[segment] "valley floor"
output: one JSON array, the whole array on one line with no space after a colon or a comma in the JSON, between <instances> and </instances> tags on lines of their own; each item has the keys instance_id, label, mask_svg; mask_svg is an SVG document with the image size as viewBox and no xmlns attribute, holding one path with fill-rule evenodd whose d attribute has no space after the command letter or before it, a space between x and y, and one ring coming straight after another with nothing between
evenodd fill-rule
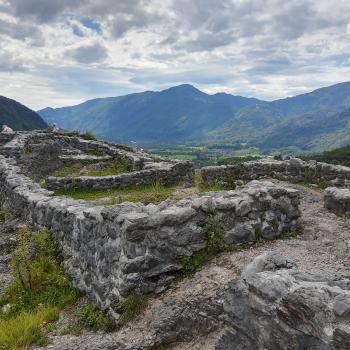
<instances>
[{"instance_id":1,"label":"valley floor","mask_svg":"<svg viewBox=\"0 0 350 350\"><path fill-rule=\"evenodd\" d=\"M147 310L127 327L117 332L106 334L85 332L79 335L56 336L48 349L62 350L75 349L94 349L98 350L107 349L123 350L170 349L177 350L192 349L205 350L214 349L215 339L222 330L222 305L223 295L228 282L240 273L243 268L255 257L268 250L277 252L295 261L298 265L300 270L329 276L350 274L350 220L338 217L323 208L323 202L322 193L310 188L278 181L270 180L284 186L299 189L301 196L301 204L303 232L297 237L256 244L245 250L220 254L200 271L193 276L176 282L171 288L151 301Z\"/></svg>"}]
</instances>

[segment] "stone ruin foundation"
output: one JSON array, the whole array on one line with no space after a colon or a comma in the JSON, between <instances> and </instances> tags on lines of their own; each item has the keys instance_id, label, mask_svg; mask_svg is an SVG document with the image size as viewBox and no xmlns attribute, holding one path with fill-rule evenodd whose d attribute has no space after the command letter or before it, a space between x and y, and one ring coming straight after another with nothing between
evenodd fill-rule
<instances>
[{"instance_id":1,"label":"stone ruin foundation","mask_svg":"<svg viewBox=\"0 0 350 350\"><path fill-rule=\"evenodd\" d=\"M291 189L286 189L267 181L253 181L233 191L210 192L177 201L167 200L158 205L126 202L121 204L106 206L94 206L89 202L64 196L55 196L53 192L41 186L31 178L47 178L70 156L86 157L85 151L91 149L104 150L104 156L128 162L132 171L128 173L135 180L134 185L139 186L139 179L151 177L158 171L157 177L173 183L192 183L194 174L192 162L171 162L128 147L97 141L88 141L78 138L39 132L17 133L10 139L0 143L0 196L15 213L19 214L35 227L46 227L53 233L61 245L65 260L65 269L76 286L90 296L104 309L117 318L114 307L118 301L124 298L134 289L142 293L162 292L182 268L179 257L191 255L206 248L208 241L204 228L208 220L215 220L223 234L223 244L232 245L263 239L272 239L284 233L296 231L300 214L298 191ZM114 178L115 187L121 183Z\"/></svg>"}]
</instances>

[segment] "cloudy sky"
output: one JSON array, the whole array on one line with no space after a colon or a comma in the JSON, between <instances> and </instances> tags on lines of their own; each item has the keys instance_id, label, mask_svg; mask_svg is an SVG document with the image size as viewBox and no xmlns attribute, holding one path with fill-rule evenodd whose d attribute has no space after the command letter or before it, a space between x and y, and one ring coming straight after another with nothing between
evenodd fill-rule
<instances>
[{"instance_id":1,"label":"cloudy sky","mask_svg":"<svg viewBox=\"0 0 350 350\"><path fill-rule=\"evenodd\" d=\"M72 105L94 97L114 96L147 90L159 90L182 83L190 83L209 93L221 91L264 99L274 99L297 94L350 79L350 0L192 0L0 0L0 94L13 98L35 109L51 106Z\"/></svg>"}]
</instances>

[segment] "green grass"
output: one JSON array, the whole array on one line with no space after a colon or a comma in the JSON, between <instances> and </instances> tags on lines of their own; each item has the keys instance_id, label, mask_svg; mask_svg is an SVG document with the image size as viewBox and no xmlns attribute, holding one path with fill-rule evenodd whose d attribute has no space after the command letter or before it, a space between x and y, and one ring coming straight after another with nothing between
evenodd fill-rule
<instances>
[{"instance_id":1,"label":"green grass","mask_svg":"<svg viewBox=\"0 0 350 350\"><path fill-rule=\"evenodd\" d=\"M14 280L0 298L0 307L2 311L0 315L0 349L27 349L31 343L42 344L46 333L45 325L57 318L58 312L66 306L75 302L80 295L79 291L73 286L64 273L62 265L62 256L58 244L49 232L45 231L34 233L28 229L24 229L21 233L18 247L13 254L12 265Z\"/></svg>"},{"instance_id":2,"label":"green grass","mask_svg":"<svg viewBox=\"0 0 350 350\"><path fill-rule=\"evenodd\" d=\"M101 162L99 161L94 161L89 164L85 164L78 162L70 162L66 164L63 168L55 172L54 176L61 177L67 177L90 176L111 176L120 174L125 173L130 171L130 167L126 165L115 162L116 161L109 162L111 166L107 168L101 169L92 169L92 165Z\"/></svg>"},{"instance_id":3,"label":"green grass","mask_svg":"<svg viewBox=\"0 0 350 350\"><path fill-rule=\"evenodd\" d=\"M9 319L0 319L0 350L20 350L29 349L31 344L36 344L42 346L49 344L50 341L46 334L45 327L48 323L56 321L58 318L58 309L54 307L46 307L33 312L23 311L19 313L15 316Z\"/></svg>"},{"instance_id":4,"label":"green grass","mask_svg":"<svg viewBox=\"0 0 350 350\"><path fill-rule=\"evenodd\" d=\"M116 312L120 313L120 317L118 321L118 325L122 327L131 321L137 316L142 313L142 311L146 309L150 296L148 295L142 294L135 292L131 292L125 299L118 303L115 307Z\"/></svg>"},{"instance_id":5,"label":"green grass","mask_svg":"<svg viewBox=\"0 0 350 350\"><path fill-rule=\"evenodd\" d=\"M70 190L60 190L55 192L55 195L66 195L71 197L75 199L79 199L88 200L88 201L101 199L107 197L113 197L110 201L102 203L105 205L110 205L117 204L128 201L131 202L148 202L156 204L160 203L171 196L174 191L174 187L168 187L157 184L156 185L119 189L95 190L82 190L78 189Z\"/></svg>"}]
</instances>

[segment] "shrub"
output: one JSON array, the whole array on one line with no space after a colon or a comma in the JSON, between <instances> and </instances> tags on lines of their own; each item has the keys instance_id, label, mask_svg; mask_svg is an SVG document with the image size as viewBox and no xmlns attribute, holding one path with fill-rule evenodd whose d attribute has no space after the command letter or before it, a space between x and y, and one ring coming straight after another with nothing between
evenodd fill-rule
<instances>
[{"instance_id":1,"label":"shrub","mask_svg":"<svg viewBox=\"0 0 350 350\"><path fill-rule=\"evenodd\" d=\"M118 321L118 326L123 326L132 320L141 313L147 307L149 299L148 295L141 294L137 292L131 292L126 298L118 303L115 307L116 312L120 313L120 317Z\"/></svg>"},{"instance_id":2,"label":"shrub","mask_svg":"<svg viewBox=\"0 0 350 350\"><path fill-rule=\"evenodd\" d=\"M93 305L86 305L83 310L77 312L76 315L78 318L78 322L82 327L94 330L95 331L101 330L106 332L115 329L115 322L103 311Z\"/></svg>"}]
</instances>

